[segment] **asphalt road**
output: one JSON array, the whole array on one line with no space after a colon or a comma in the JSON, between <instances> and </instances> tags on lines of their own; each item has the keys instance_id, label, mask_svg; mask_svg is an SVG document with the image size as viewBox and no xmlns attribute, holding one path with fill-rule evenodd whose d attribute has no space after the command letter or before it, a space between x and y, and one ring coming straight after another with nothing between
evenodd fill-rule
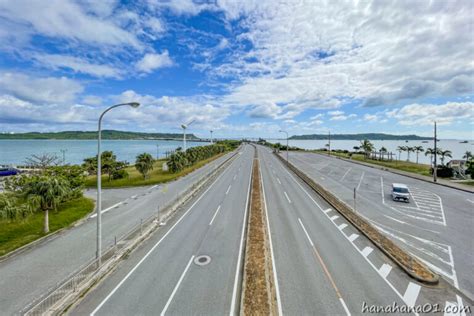
<instances>
[{"instance_id":1,"label":"asphalt road","mask_svg":"<svg viewBox=\"0 0 474 316\"><path fill-rule=\"evenodd\" d=\"M0 263L0 314L10 315L19 312L95 257L96 221L93 216L83 224L56 235L47 241L25 252L10 258ZM167 184L139 189L131 189L103 190L104 201L102 221L103 227L103 246L104 250L113 244L115 237L119 238L140 223L140 219L145 219L158 212L158 205L162 205L170 201L231 155L227 154L184 177Z\"/></svg>"},{"instance_id":2,"label":"asphalt road","mask_svg":"<svg viewBox=\"0 0 474 316\"><path fill-rule=\"evenodd\" d=\"M295 315L311 314L316 315L326 315L361 314L364 304L382 306L390 305L395 302L400 305L414 306L427 303L444 305L471 302L443 286L436 289L422 286L411 279L397 266L308 187L287 170L281 162L267 148L259 147L259 154L264 163L261 164L265 194L274 253L275 267L278 281L282 314Z\"/></svg>"},{"instance_id":3,"label":"asphalt road","mask_svg":"<svg viewBox=\"0 0 474 316\"><path fill-rule=\"evenodd\" d=\"M361 315L364 306L388 306L395 303L399 306L420 306L424 304L439 304L439 307L473 303L443 280L438 287L427 287L417 283L397 266L326 203L286 169L284 165L265 148L258 147L267 216L267 222L270 232L271 253L277 292L277 304L281 314L294 315ZM244 222L246 216L253 151L252 147L246 146L241 155L200 195L193 200L165 226L134 252L107 278L88 294L70 313L74 315L165 315L237 315L240 301L242 247ZM196 259L202 256L210 256L210 262L201 266Z\"/></svg>"},{"instance_id":4,"label":"asphalt road","mask_svg":"<svg viewBox=\"0 0 474 316\"><path fill-rule=\"evenodd\" d=\"M192 314L209 315L221 315L230 313L238 307L240 291L240 264L242 260L243 230L247 209L249 195L251 168L253 160L253 147L246 145L241 153L206 190L192 201L178 214L120 265L118 269L81 301L70 314L77 315L155 315L159 314L184 315ZM199 260L200 256L209 256L210 262L204 261L202 266Z\"/></svg>"},{"instance_id":5,"label":"asphalt road","mask_svg":"<svg viewBox=\"0 0 474 316\"><path fill-rule=\"evenodd\" d=\"M371 221L375 226L402 247L421 259L455 286L470 294L474 293L474 241L473 236L474 214L474 194L438 185L350 162L320 154L297 152L290 152L290 159L293 164L327 189L351 206L354 206L354 188L356 192L356 210ZM408 186L411 194L411 203L393 202L390 195L392 183L403 183ZM286 153L282 153L282 157L286 157Z\"/></svg>"}]
</instances>

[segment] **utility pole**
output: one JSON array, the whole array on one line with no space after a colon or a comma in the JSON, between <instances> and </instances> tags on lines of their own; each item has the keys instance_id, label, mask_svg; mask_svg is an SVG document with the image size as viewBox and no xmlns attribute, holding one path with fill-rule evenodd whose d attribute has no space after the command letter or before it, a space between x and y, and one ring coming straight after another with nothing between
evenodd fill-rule
<instances>
[{"instance_id":1,"label":"utility pole","mask_svg":"<svg viewBox=\"0 0 474 316\"><path fill-rule=\"evenodd\" d=\"M329 130L328 135L328 154L330 157L331 153L331 135Z\"/></svg>"},{"instance_id":2,"label":"utility pole","mask_svg":"<svg viewBox=\"0 0 474 316\"><path fill-rule=\"evenodd\" d=\"M433 181L436 182L437 182L437 124L435 120L434 125L434 158L433 175Z\"/></svg>"},{"instance_id":3,"label":"utility pole","mask_svg":"<svg viewBox=\"0 0 474 316\"><path fill-rule=\"evenodd\" d=\"M65 165L65 154L67 151L67 149L60 149L61 152L63 156L62 163L63 161L63 165Z\"/></svg>"},{"instance_id":4,"label":"utility pole","mask_svg":"<svg viewBox=\"0 0 474 316\"><path fill-rule=\"evenodd\" d=\"M157 151L156 158L158 161L159 157L159 146L160 145L156 144Z\"/></svg>"},{"instance_id":5,"label":"utility pole","mask_svg":"<svg viewBox=\"0 0 474 316\"><path fill-rule=\"evenodd\" d=\"M213 143L213 130L210 130L210 134L211 136L210 141L212 145Z\"/></svg>"}]
</instances>

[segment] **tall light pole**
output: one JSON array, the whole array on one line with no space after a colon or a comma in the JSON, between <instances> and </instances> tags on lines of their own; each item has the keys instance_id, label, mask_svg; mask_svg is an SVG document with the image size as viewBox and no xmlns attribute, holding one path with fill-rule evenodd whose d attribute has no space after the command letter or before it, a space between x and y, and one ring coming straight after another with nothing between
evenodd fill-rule
<instances>
[{"instance_id":1,"label":"tall light pole","mask_svg":"<svg viewBox=\"0 0 474 316\"><path fill-rule=\"evenodd\" d=\"M97 207L96 211L97 217L97 230L96 247L97 245L96 254L96 258L98 262L99 268L101 264L101 259L102 247L101 243L102 239L101 218L101 207L102 209L101 200L101 129L102 119L105 114L112 109L121 106L130 106L136 109L140 104L137 102L130 102L128 103L123 103L114 105L108 108L100 115L98 123L98 152L97 161L98 165L97 168Z\"/></svg>"},{"instance_id":2,"label":"tall light pole","mask_svg":"<svg viewBox=\"0 0 474 316\"><path fill-rule=\"evenodd\" d=\"M433 175L433 181L436 182L437 182L437 124L435 120L434 125L434 158Z\"/></svg>"},{"instance_id":3,"label":"tall light pole","mask_svg":"<svg viewBox=\"0 0 474 316\"><path fill-rule=\"evenodd\" d=\"M330 157L331 153L331 134L329 130L328 132L328 154Z\"/></svg>"},{"instance_id":4,"label":"tall light pole","mask_svg":"<svg viewBox=\"0 0 474 316\"><path fill-rule=\"evenodd\" d=\"M186 129L196 120L194 120L190 121L190 122L186 124L182 124L181 127L183 130L183 152L186 152Z\"/></svg>"},{"instance_id":5,"label":"tall light pole","mask_svg":"<svg viewBox=\"0 0 474 316\"><path fill-rule=\"evenodd\" d=\"M211 138L210 137L211 143L212 145L213 143L213 130L210 130Z\"/></svg>"},{"instance_id":6,"label":"tall light pole","mask_svg":"<svg viewBox=\"0 0 474 316\"><path fill-rule=\"evenodd\" d=\"M283 130L281 130L278 132L285 133L286 135L286 139L287 143L286 147L287 155L286 154L287 165L289 162L289 158L288 153L289 147L288 132Z\"/></svg>"},{"instance_id":7,"label":"tall light pole","mask_svg":"<svg viewBox=\"0 0 474 316\"><path fill-rule=\"evenodd\" d=\"M158 161L159 157L159 144L156 144L157 152L156 158Z\"/></svg>"}]
</instances>

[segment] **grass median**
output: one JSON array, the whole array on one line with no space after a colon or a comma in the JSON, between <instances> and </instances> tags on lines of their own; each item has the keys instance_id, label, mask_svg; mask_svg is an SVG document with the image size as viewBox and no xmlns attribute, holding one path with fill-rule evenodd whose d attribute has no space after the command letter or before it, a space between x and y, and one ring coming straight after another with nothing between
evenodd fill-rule
<instances>
[{"instance_id":1,"label":"grass median","mask_svg":"<svg viewBox=\"0 0 474 316\"><path fill-rule=\"evenodd\" d=\"M352 160L381 166L399 170L412 173L418 174L426 176L431 176L430 171L430 166L423 164L418 164L413 162L393 160L394 161L385 161L370 159L365 158L363 154L352 154ZM350 159L349 155L348 153L336 152L331 151L331 155L345 158ZM327 155L327 151L313 151L320 154Z\"/></svg>"},{"instance_id":2,"label":"grass median","mask_svg":"<svg viewBox=\"0 0 474 316\"><path fill-rule=\"evenodd\" d=\"M58 230L69 226L73 223L82 218L94 210L94 205L93 200L83 197L60 204L57 211L49 211L49 218L50 232L47 234L43 233L43 224L44 214L42 211L38 211L23 220L8 221L4 220L0 221L0 256L4 255L18 248Z\"/></svg>"},{"instance_id":3,"label":"grass median","mask_svg":"<svg viewBox=\"0 0 474 316\"><path fill-rule=\"evenodd\" d=\"M225 154L223 153L198 162L192 166L188 167L177 173L172 173L168 171L164 171L162 168L163 163L167 160L161 159L154 162L153 169L149 174L146 179L137 171L133 165L128 167L125 169L128 173L128 177L123 179L109 180L108 175L102 175L102 188L114 188L127 187L144 186L157 184L171 181L188 174ZM89 176L86 181L86 187L91 188L95 188L97 185L97 176Z\"/></svg>"}]
</instances>

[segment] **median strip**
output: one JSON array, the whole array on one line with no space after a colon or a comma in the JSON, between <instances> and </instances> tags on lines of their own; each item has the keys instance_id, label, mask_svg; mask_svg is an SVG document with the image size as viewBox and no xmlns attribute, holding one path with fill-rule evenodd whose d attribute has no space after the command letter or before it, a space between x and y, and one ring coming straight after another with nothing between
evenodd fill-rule
<instances>
[{"instance_id":1,"label":"median strip","mask_svg":"<svg viewBox=\"0 0 474 316\"><path fill-rule=\"evenodd\" d=\"M418 281L428 284L437 284L439 280L439 276L433 272L423 263L415 257L401 248L378 230L364 218L358 214L350 207L334 195L294 166L291 162L287 163L288 162L276 153L274 154L292 171L326 201L357 229L361 232L398 265L409 275ZM357 234L353 239L357 238Z\"/></svg>"},{"instance_id":2,"label":"median strip","mask_svg":"<svg viewBox=\"0 0 474 316\"><path fill-rule=\"evenodd\" d=\"M271 257L271 251L269 243L269 233L266 226L266 217L264 208L262 188L257 152L256 150L252 172L252 176L250 208L244 265L243 284L242 286L241 315L277 315L277 303L275 287L275 280L273 280L273 269Z\"/></svg>"}]
</instances>

